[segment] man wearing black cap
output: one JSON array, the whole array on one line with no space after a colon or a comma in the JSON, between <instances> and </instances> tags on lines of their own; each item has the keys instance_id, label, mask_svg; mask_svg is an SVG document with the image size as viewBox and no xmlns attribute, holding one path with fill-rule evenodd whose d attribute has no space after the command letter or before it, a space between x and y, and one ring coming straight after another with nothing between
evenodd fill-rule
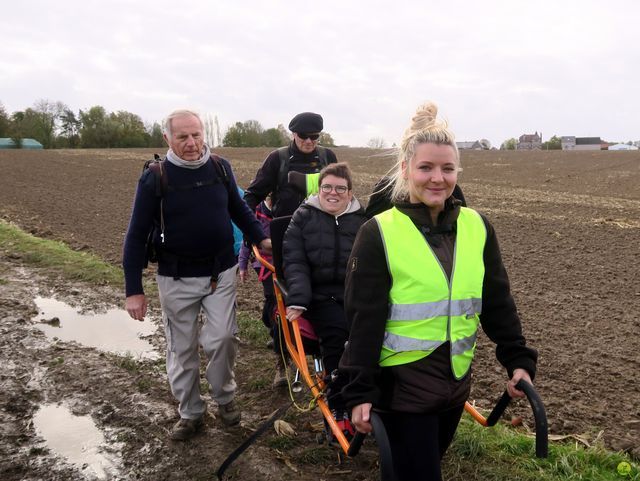
<instances>
[{"instance_id":1,"label":"man wearing black cap","mask_svg":"<svg viewBox=\"0 0 640 481\"><path fill-rule=\"evenodd\" d=\"M271 193L273 206L272 210L274 217L291 215L304 200L304 194L288 183L288 172L298 172L304 174L318 173L325 165L337 162L334 152L318 145L318 140L323 127L323 118L318 114L310 112L304 112L295 116L289 124L289 129L293 134L293 141L288 145L272 152L267 156L247 190L244 199L251 209L255 210L256 206Z\"/></svg>"}]
</instances>

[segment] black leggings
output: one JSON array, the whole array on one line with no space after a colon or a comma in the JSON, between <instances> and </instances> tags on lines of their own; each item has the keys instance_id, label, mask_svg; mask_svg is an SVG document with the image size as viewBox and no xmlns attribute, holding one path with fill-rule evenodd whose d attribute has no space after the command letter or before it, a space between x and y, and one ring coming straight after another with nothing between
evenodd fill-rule
<instances>
[{"instance_id":1,"label":"black leggings","mask_svg":"<svg viewBox=\"0 0 640 481\"><path fill-rule=\"evenodd\" d=\"M418 414L399 412L391 412L379 413L383 422L390 442L394 467L398 481L441 481L441 471L440 462L452 440L465 407L461 406L436 414Z\"/></svg>"},{"instance_id":2,"label":"black leggings","mask_svg":"<svg viewBox=\"0 0 640 481\"><path fill-rule=\"evenodd\" d=\"M320 348L325 371L329 375L338 368L339 361L344 351L344 347L349 335L349 330L343 306L332 299L327 301L313 302L308 310L303 314L310 322L320 341ZM344 410L345 406L340 392L347 380L342 375L333 381L329 382L328 402L331 409Z\"/></svg>"}]
</instances>

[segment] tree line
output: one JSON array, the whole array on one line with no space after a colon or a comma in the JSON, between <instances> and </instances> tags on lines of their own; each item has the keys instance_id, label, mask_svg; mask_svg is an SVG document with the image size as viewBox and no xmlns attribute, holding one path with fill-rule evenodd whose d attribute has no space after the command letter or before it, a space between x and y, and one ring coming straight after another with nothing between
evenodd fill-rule
<instances>
[{"instance_id":1,"label":"tree line","mask_svg":"<svg viewBox=\"0 0 640 481\"><path fill-rule=\"evenodd\" d=\"M75 112L63 103L42 99L35 102L32 107L9 114L0 101L0 138L11 138L19 148L23 139L31 138L41 143L44 148L126 148L147 147L156 148L165 146L161 124L157 122L146 123L136 114L126 111L109 112L103 107L99 105ZM281 124L274 128L264 129L258 120L249 120L231 125L222 137L217 117L206 114L203 118L206 141L210 146L241 147L278 147L288 144L292 138L287 129ZM335 145L330 133L323 132L319 140L322 145L331 146Z\"/></svg>"},{"instance_id":2,"label":"tree line","mask_svg":"<svg viewBox=\"0 0 640 481\"><path fill-rule=\"evenodd\" d=\"M76 113L63 103L44 100L39 100L30 108L8 114L0 102L0 138L7 137L12 138L18 147L23 139L30 138L38 141L46 148L120 148L143 147L161 147L163 143L162 130L159 123L145 124L139 116L128 111L107 112L105 108L98 105L85 110L80 110Z\"/></svg>"}]
</instances>

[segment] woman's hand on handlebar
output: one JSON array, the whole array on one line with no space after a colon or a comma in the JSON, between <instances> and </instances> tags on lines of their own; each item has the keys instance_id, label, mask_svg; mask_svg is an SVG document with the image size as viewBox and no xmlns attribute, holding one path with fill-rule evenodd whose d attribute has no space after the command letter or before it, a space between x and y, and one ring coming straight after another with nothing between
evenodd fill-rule
<instances>
[{"instance_id":1,"label":"woman's hand on handlebar","mask_svg":"<svg viewBox=\"0 0 640 481\"><path fill-rule=\"evenodd\" d=\"M529 374L526 370L521 368L518 368L513 371L513 377L508 381L507 386L507 390L509 395L513 398L525 398L525 393L519 390L515 387L517 383L521 380L528 382L529 384L533 384L531 378Z\"/></svg>"}]
</instances>

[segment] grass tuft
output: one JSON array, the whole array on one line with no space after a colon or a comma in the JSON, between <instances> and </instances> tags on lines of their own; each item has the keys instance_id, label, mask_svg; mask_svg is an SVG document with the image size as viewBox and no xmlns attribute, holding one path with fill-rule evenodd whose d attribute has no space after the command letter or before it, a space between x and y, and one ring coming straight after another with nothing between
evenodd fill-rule
<instances>
[{"instance_id":1,"label":"grass tuft","mask_svg":"<svg viewBox=\"0 0 640 481\"><path fill-rule=\"evenodd\" d=\"M245 313L241 312L237 312L237 320L240 331L241 338L253 346L263 348L269 338L269 334L263 323L258 319L256 319Z\"/></svg>"},{"instance_id":2,"label":"grass tuft","mask_svg":"<svg viewBox=\"0 0 640 481\"><path fill-rule=\"evenodd\" d=\"M462 419L455 438L446 456L443 466L443 479L456 480L501 480L505 479L527 481L640 481L640 469L626 454L607 451L601 446L588 447L572 442L557 442L549 445L549 456L545 459L535 458L535 439L503 424L499 424L491 428L482 427L465 414ZM618 473L617 466L622 462L628 462L632 467L631 472L624 476Z\"/></svg>"},{"instance_id":3,"label":"grass tuft","mask_svg":"<svg viewBox=\"0 0 640 481\"><path fill-rule=\"evenodd\" d=\"M17 227L4 221L0 220L0 244L2 251L18 255L24 263L49 269L64 276L67 280L77 280L84 281L99 285L111 285L119 287L123 285L123 274L121 269L106 263L96 256L85 252L74 251L62 242L38 238L21 230Z\"/></svg>"}]
</instances>

